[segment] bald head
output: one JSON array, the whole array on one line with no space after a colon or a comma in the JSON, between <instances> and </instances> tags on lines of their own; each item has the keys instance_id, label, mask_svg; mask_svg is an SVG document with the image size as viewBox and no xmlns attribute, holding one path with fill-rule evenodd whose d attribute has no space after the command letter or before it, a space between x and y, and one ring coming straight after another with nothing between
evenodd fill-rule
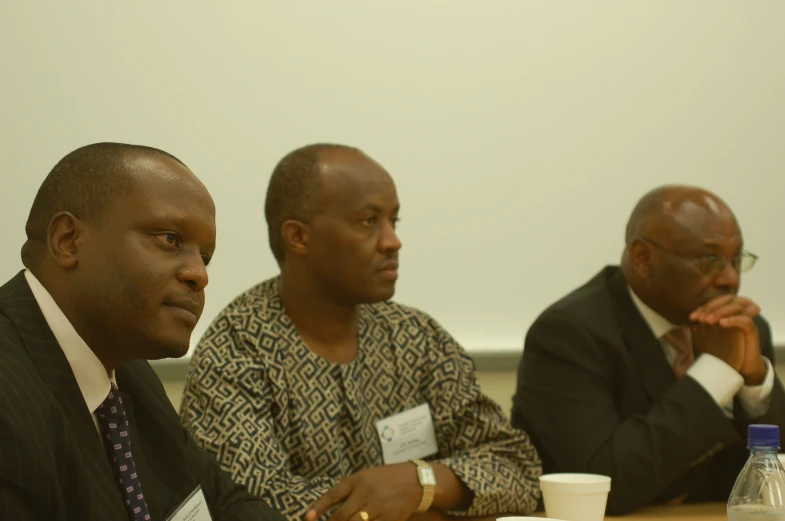
<instances>
[{"instance_id":1,"label":"bald head","mask_svg":"<svg viewBox=\"0 0 785 521\"><path fill-rule=\"evenodd\" d=\"M61 159L49 173L37 192L25 226L27 240L22 248L22 262L28 268L36 265L45 246L48 226L53 216L60 212L68 212L86 222L97 222L118 197L131 191L133 178L140 172L138 161L146 157L165 157L184 166L180 160L164 151L146 146L106 142L88 145L75 150Z\"/></svg>"},{"instance_id":2,"label":"bald head","mask_svg":"<svg viewBox=\"0 0 785 521\"><path fill-rule=\"evenodd\" d=\"M266 195L265 210L270 247L279 264L283 261L285 249L281 233L282 224L289 219L310 222L318 210L322 192L322 181L319 174L324 170L324 163L333 155L364 155L359 149L345 145L320 143L308 145L292 151L279 161L272 174Z\"/></svg>"},{"instance_id":3,"label":"bald head","mask_svg":"<svg viewBox=\"0 0 785 521\"><path fill-rule=\"evenodd\" d=\"M698 233L706 227L716 223L736 222L735 217L725 202L713 193L697 187L678 185L669 185L656 188L642 197L635 207L626 226L625 243L629 245L633 240L644 237L673 233L679 230L693 234Z\"/></svg>"}]
</instances>

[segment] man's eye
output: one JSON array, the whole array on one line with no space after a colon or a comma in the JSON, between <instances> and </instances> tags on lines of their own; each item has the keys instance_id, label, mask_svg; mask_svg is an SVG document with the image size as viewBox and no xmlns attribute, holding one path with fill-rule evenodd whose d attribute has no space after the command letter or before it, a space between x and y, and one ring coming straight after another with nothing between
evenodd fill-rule
<instances>
[{"instance_id":1,"label":"man's eye","mask_svg":"<svg viewBox=\"0 0 785 521\"><path fill-rule=\"evenodd\" d=\"M155 235L156 239L170 246L179 246L179 237L174 233L163 233Z\"/></svg>"},{"instance_id":2,"label":"man's eye","mask_svg":"<svg viewBox=\"0 0 785 521\"><path fill-rule=\"evenodd\" d=\"M371 225L375 224L377 220L376 216L372 216L363 220L363 223L366 224Z\"/></svg>"},{"instance_id":3,"label":"man's eye","mask_svg":"<svg viewBox=\"0 0 785 521\"><path fill-rule=\"evenodd\" d=\"M725 258L714 255L710 255L708 256L704 256L700 258L700 264L703 271L707 272L713 272L718 271L724 267Z\"/></svg>"}]
</instances>

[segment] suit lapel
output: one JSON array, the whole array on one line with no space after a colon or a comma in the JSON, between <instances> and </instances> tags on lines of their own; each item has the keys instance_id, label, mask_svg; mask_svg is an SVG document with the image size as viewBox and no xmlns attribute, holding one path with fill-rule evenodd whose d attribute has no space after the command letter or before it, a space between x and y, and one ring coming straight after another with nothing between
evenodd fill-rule
<instances>
[{"instance_id":1,"label":"suit lapel","mask_svg":"<svg viewBox=\"0 0 785 521\"><path fill-rule=\"evenodd\" d=\"M668 364L659 341L655 336L633 302L625 279L620 269L610 277L609 288L623 336L631 358L645 390L653 401L659 399L675 381L675 377L671 368Z\"/></svg>"},{"instance_id":2,"label":"suit lapel","mask_svg":"<svg viewBox=\"0 0 785 521\"><path fill-rule=\"evenodd\" d=\"M0 289L0 300L2 311L14 324L19 332L27 352L43 381L74 431L76 441L75 447L82 455L82 462L95 478L96 487L103 482L116 489L115 480L101 440L70 366L64 354L47 323L32 293L22 271Z\"/></svg>"}]
</instances>

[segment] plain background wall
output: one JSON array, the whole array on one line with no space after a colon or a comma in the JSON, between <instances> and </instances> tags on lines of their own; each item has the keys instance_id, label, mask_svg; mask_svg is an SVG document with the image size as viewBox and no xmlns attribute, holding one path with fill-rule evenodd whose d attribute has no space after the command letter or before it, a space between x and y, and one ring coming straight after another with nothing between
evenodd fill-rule
<instances>
[{"instance_id":1,"label":"plain background wall","mask_svg":"<svg viewBox=\"0 0 785 521\"><path fill-rule=\"evenodd\" d=\"M204 316L194 336L194 343L215 314L241 290L277 272L268 248L262 208L268 176L278 159L296 146L320 140L360 146L387 167L397 182L402 205L401 278L396 299L432 313L470 352L505 351L518 354L527 327L542 308L620 256L624 223L636 199L649 188L667 182L695 183L712 189L728 200L742 223L748 248L762 256L757 268L744 278L743 291L760 303L780 342L785 338L785 279L782 275L785 180L785 3L777 1L477 1L195 2L145 2L127 6L94 1L55 3L8 1L0 3L0 71L2 187L0 191L0 280L20 270L19 249L24 239L23 224L38 185L57 160L72 149L91 142L109 140L155 145L181 157L208 186L217 203L219 237Z\"/></svg>"}]
</instances>

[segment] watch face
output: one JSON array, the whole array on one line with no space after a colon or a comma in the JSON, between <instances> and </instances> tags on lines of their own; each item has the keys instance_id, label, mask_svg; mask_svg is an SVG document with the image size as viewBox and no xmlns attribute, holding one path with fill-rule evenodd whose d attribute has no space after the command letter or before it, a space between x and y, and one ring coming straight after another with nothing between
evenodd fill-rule
<instances>
[{"instance_id":1,"label":"watch face","mask_svg":"<svg viewBox=\"0 0 785 521\"><path fill-rule=\"evenodd\" d=\"M421 483L425 485L435 485L436 483L435 476L433 472L432 468L422 468L418 470Z\"/></svg>"}]
</instances>

